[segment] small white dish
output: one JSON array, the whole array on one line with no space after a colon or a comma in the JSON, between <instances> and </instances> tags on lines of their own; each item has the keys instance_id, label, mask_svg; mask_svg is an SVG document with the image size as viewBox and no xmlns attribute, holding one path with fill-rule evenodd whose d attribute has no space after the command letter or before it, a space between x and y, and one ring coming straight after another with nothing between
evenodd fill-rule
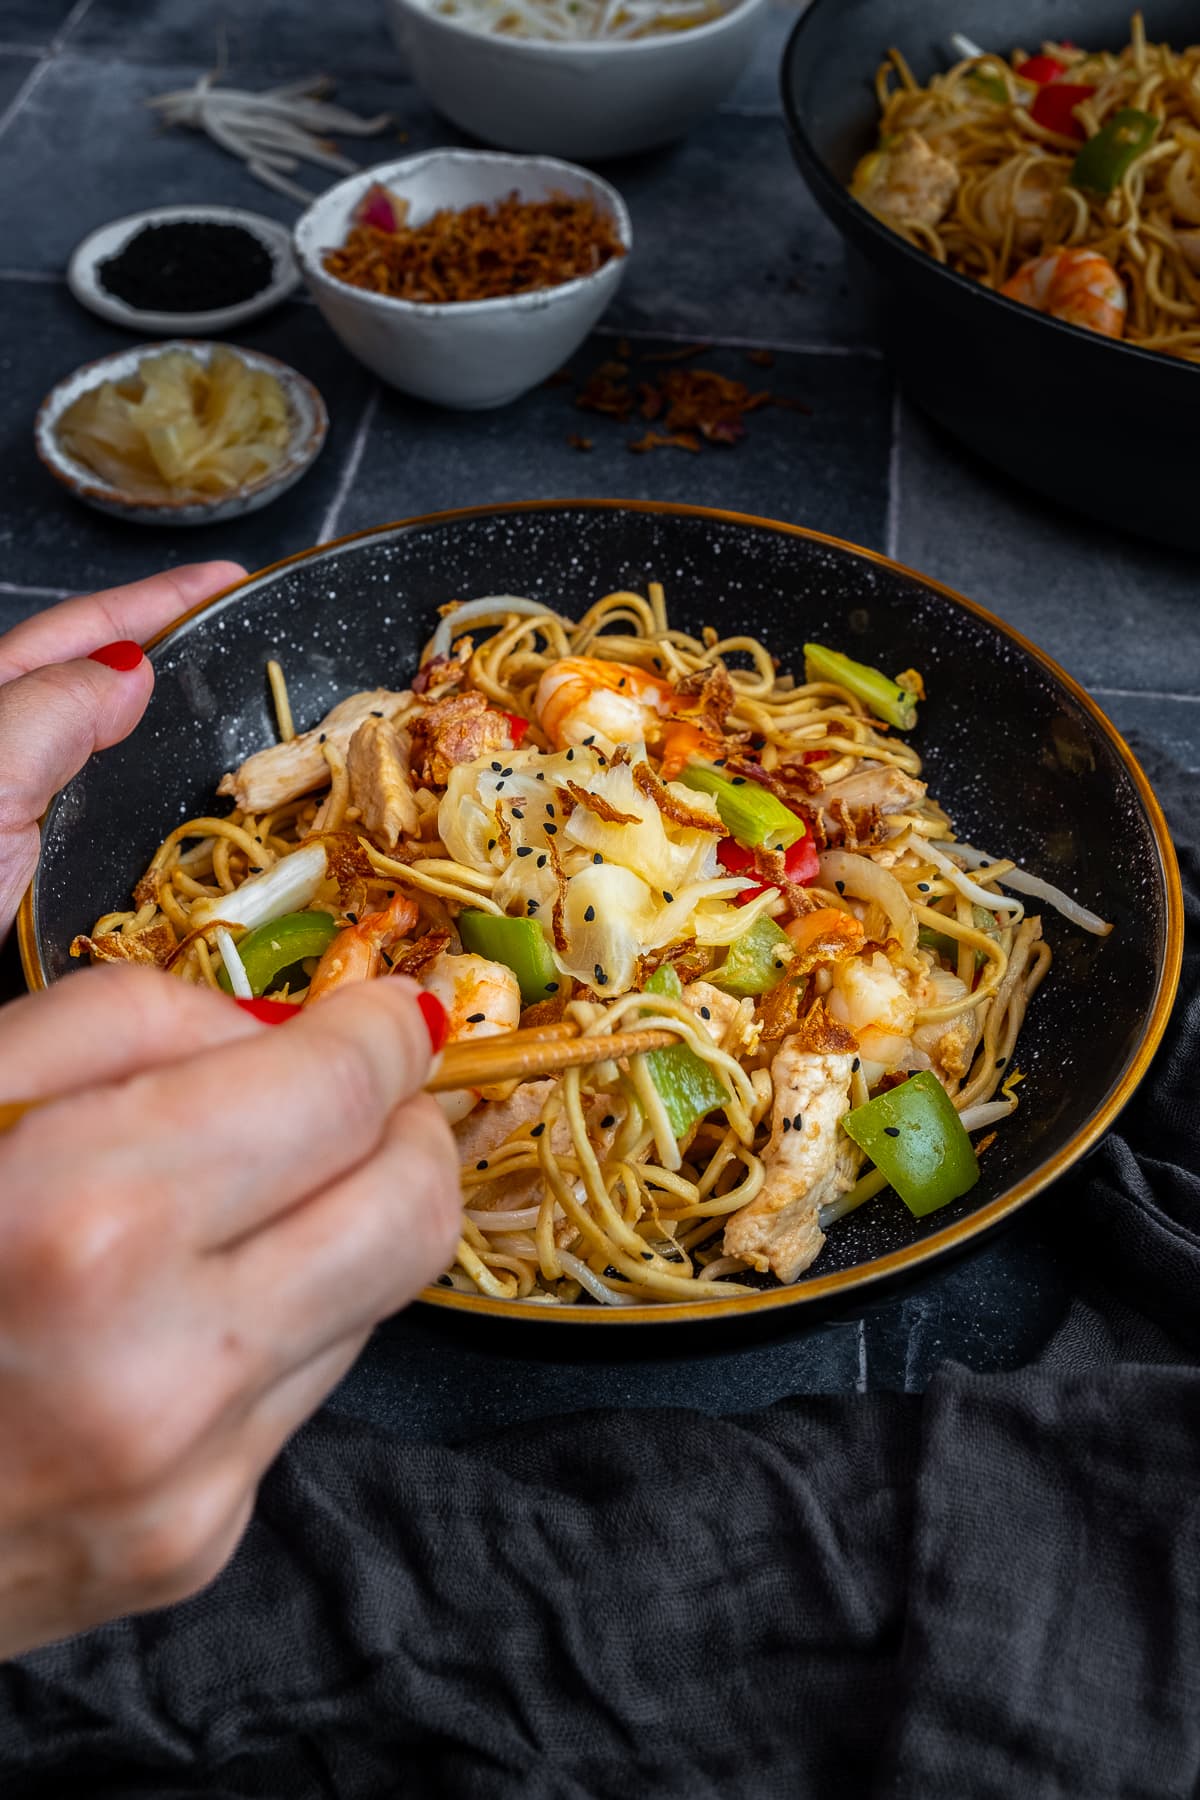
<instances>
[{"instance_id":1,"label":"small white dish","mask_svg":"<svg viewBox=\"0 0 1200 1800\"><path fill-rule=\"evenodd\" d=\"M34 430L36 452L48 471L76 498L100 511L130 522L158 526L192 526L228 521L258 510L290 488L314 462L324 443L328 425L326 408L317 387L288 365L255 351L229 346L249 367L263 369L276 377L284 389L292 429L281 465L259 480L220 498L139 499L109 485L93 469L71 456L58 441L57 426L64 412L85 392L107 381L120 381L133 376L145 358L175 349L189 351L205 363L219 346L210 342L182 339L138 345L81 366L47 393L37 413Z\"/></svg>"},{"instance_id":2,"label":"small white dish","mask_svg":"<svg viewBox=\"0 0 1200 1800\"><path fill-rule=\"evenodd\" d=\"M294 261L288 228L260 214L226 206L193 204L159 207L116 219L94 230L77 245L67 266L68 288L80 303L99 316L133 331L173 335L206 335L231 330L272 309L297 287L300 277ZM246 300L226 307L206 311L172 312L135 308L108 291L101 283L98 266L117 255L142 228L185 219L240 226L256 236L272 258L273 274L267 286Z\"/></svg>"},{"instance_id":3,"label":"small white dish","mask_svg":"<svg viewBox=\"0 0 1200 1800\"><path fill-rule=\"evenodd\" d=\"M589 161L639 153L676 140L716 106L735 85L751 53L767 0L735 0L720 17L691 29L630 40L599 39L569 42L482 33L432 11L423 0L386 0L392 32L415 81L435 107L458 127L489 143L511 150L546 153Z\"/></svg>"},{"instance_id":4,"label":"small white dish","mask_svg":"<svg viewBox=\"0 0 1200 1800\"><path fill-rule=\"evenodd\" d=\"M449 148L376 166L337 184L314 202L296 225L294 243L299 266L325 319L347 349L385 382L417 397L449 407L471 410L504 406L546 378L574 353L616 293L633 243L627 208L616 190L589 171L556 160ZM380 295L339 280L324 270L323 255L344 242L359 200L377 182L409 202L409 222L416 226L440 209L495 203L515 191L526 201L544 200L557 192L586 197L612 217L627 255L612 258L594 273L554 286L499 298L449 303L418 303Z\"/></svg>"}]
</instances>

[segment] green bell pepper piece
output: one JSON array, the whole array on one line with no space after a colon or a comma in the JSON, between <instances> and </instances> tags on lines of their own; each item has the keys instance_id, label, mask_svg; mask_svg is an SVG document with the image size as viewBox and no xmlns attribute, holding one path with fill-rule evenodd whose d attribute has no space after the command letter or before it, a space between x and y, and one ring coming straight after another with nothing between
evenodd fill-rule
<instances>
[{"instance_id":1,"label":"green bell pepper piece","mask_svg":"<svg viewBox=\"0 0 1200 1800\"><path fill-rule=\"evenodd\" d=\"M1000 76L978 66L968 70L965 78L970 85L983 97L997 104L1006 104L1010 97L1004 81Z\"/></svg>"},{"instance_id":2,"label":"green bell pepper piece","mask_svg":"<svg viewBox=\"0 0 1200 1800\"><path fill-rule=\"evenodd\" d=\"M901 730L912 730L917 722L916 701L913 694L874 668L855 661L844 654L820 645L809 643L804 645L804 655L811 678L835 683L846 688L872 710L877 716Z\"/></svg>"},{"instance_id":3,"label":"green bell pepper piece","mask_svg":"<svg viewBox=\"0 0 1200 1800\"><path fill-rule=\"evenodd\" d=\"M795 954L795 947L785 931L764 915L730 946L724 962L713 977L714 983L731 994L740 997L762 995L772 990L784 977L788 963Z\"/></svg>"},{"instance_id":4,"label":"green bell pepper piece","mask_svg":"<svg viewBox=\"0 0 1200 1800\"><path fill-rule=\"evenodd\" d=\"M251 930L241 940L237 948L254 996L261 997L285 970L307 959L320 956L337 934L338 929L335 918L327 912L301 912L289 914ZM227 971L222 967L218 975L218 983L226 993L232 993L232 984Z\"/></svg>"},{"instance_id":5,"label":"green bell pepper piece","mask_svg":"<svg viewBox=\"0 0 1200 1800\"><path fill-rule=\"evenodd\" d=\"M679 780L695 790L709 793L716 799L719 816L727 831L739 842L750 848L784 851L805 834L804 822L765 787L744 777L728 776L709 764L692 760L680 771Z\"/></svg>"},{"instance_id":6,"label":"green bell pepper piece","mask_svg":"<svg viewBox=\"0 0 1200 1800\"><path fill-rule=\"evenodd\" d=\"M1086 141L1077 154L1069 179L1072 186L1100 194L1110 194L1120 183L1135 160L1149 148L1158 130L1159 121L1150 113L1134 108L1122 108L1113 115L1097 133Z\"/></svg>"},{"instance_id":7,"label":"green bell pepper piece","mask_svg":"<svg viewBox=\"0 0 1200 1800\"><path fill-rule=\"evenodd\" d=\"M842 1123L848 1135L863 1149L914 1215L923 1216L942 1207L971 1189L979 1179L979 1164L969 1137L945 1090L930 1071L923 1071L844 1116Z\"/></svg>"},{"instance_id":8,"label":"green bell pepper piece","mask_svg":"<svg viewBox=\"0 0 1200 1800\"><path fill-rule=\"evenodd\" d=\"M523 1006L529 1006L551 997L559 991L560 977L545 936L536 920L498 915L471 909L460 914L457 923L464 950L508 966L518 978Z\"/></svg>"},{"instance_id":9,"label":"green bell pepper piece","mask_svg":"<svg viewBox=\"0 0 1200 1800\"><path fill-rule=\"evenodd\" d=\"M677 1141L682 1140L696 1123L709 1112L728 1103L729 1093L712 1068L687 1045L682 1043L645 1053L645 1060L655 1087L660 1096ZM648 980L644 991L649 994L664 994L677 999L682 997L682 987L677 972L669 965L661 965Z\"/></svg>"}]
</instances>

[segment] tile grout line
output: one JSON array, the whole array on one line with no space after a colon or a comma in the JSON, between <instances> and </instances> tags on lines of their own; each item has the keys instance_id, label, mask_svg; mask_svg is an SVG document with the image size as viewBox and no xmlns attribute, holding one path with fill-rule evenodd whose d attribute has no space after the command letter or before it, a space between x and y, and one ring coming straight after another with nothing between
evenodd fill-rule
<instances>
[{"instance_id":1,"label":"tile grout line","mask_svg":"<svg viewBox=\"0 0 1200 1800\"><path fill-rule=\"evenodd\" d=\"M91 7L93 0L76 0L56 35L51 42L51 54L57 54L62 47L65 41L80 23Z\"/></svg>"},{"instance_id":2,"label":"tile grout line","mask_svg":"<svg viewBox=\"0 0 1200 1800\"><path fill-rule=\"evenodd\" d=\"M857 1326L857 1340L858 1362L855 1391L859 1393L866 1393L868 1389L868 1371L867 1348L865 1329L865 1319L860 1319Z\"/></svg>"},{"instance_id":3,"label":"tile grout line","mask_svg":"<svg viewBox=\"0 0 1200 1800\"><path fill-rule=\"evenodd\" d=\"M897 384L894 388L891 412L891 438L887 469L888 498L885 519L884 542L884 554L893 560L897 560L899 535L901 458L900 449L901 421L901 401L899 388Z\"/></svg>"},{"instance_id":4,"label":"tile grout line","mask_svg":"<svg viewBox=\"0 0 1200 1800\"><path fill-rule=\"evenodd\" d=\"M326 544L334 537L339 517L361 463L366 441L379 401L381 389L375 384L367 400L348 451L345 465L324 519L317 544Z\"/></svg>"},{"instance_id":5,"label":"tile grout line","mask_svg":"<svg viewBox=\"0 0 1200 1800\"><path fill-rule=\"evenodd\" d=\"M49 271L31 271L12 269L0 269L0 281L7 281L49 285L65 285L65 277Z\"/></svg>"},{"instance_id":6,"label":"tile grout line","mask_svg":"<svg viewBox=\"0 0 1200 1800\"><path fill-rule=\"evenodd\" d=\"M29 57L39 59L48 54L47 46L39 44L29 44L7 41L0 41L0 54Z\"/></svg>"},{"instance_id":7,"label":"tile grout line","mask_svg":"<svg viewBox=\"0 0 1200 1800\"><path fill-rule=\"evenodd\" d=\"M33 94L53 64L53 49L43 54L33 66L29 74L21 84L8 106L0 115L0 139L2 137L25 103Z\"/></svg>"},{"instance_id":8,"label":"tile grout line","mask_svg":"<svg viewBox=\"0 0 1200 1800\"><path fill-rule=\"evenodd\" d=\"M635 327L629 328L606 324L594 327L592 335L637 341L662 341L697 345L699 349L720 348L769 349L786 354L840 357L860 357L881 361L883 353L878 347L869 344L855 345L824 344L791 340L774 340L729 336L699 336L672 328Z\"/></svg>"},{"instance_id":9,"label":"tile grout line","mask_svg":"<svg viewBox=\"0 0 1200 1800\"><path fill-rule=\"evenodd\" d=\"M30 596L42 599L48 598L58 600L71 597L77 590L27 585L0 580L0 596Z\"/></svg>"},{"instance_id":10,"label":"tile grout line","mask_svg":"<svg viewBox=\"0 0 1200 1800\"><path fill-rule=\"evenodd\" d=\"M1087 684L1087 691L1094 696L1176 701L1188 704L1200 704L1200 694L1165 690L1146 690L1100 686Z\"/></svg>"}]
</instances>

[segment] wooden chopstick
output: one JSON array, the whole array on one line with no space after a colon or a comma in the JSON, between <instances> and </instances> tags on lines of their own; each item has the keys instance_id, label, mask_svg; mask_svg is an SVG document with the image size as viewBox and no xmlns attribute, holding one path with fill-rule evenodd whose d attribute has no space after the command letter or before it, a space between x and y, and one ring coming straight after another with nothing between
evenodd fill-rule
<instances>
[{"instance_id":1,"label":"wooden chopstick","mask_svg":"<svg viewBox=\"0 0 1200 1800\"><path fill-rule=\"evenodd\" d=\"M678 1043L678 1034L659 1028L620 1032L606 1036L581 1037L575 1024L565 1021L554 1025L453 1042L446 1047L427 1082L425 1091L436 1092L491 1085L555 1073L568 1067L621 1058ZM25 1114L62 1096L50 1095L30 1100L0 1101L0 1135L13 1127Z\"/></svg>"}]
</instances>

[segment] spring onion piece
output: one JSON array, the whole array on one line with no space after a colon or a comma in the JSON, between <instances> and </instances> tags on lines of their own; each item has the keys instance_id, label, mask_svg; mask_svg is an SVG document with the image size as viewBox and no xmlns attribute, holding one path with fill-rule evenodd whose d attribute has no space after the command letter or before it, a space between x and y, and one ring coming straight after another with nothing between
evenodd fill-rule
<instances>
[{"instance_id":1,"label":"spring onion piece","mask_svg":"<svg viewBox=\"0 0 1200 1800\"><path fill-rule=\"evenodd\" d=\"M677 1141L681 1141L698 1121L711 1111L729 1103L729 1093L713 1069L685 1043L645 1053L645 1062ZM675 970L665 963L648 979L644 991L649 994L659 994L678 999L682 998L682 986Z\"/></svg>"},{"instance_id":2,"label":"spring onion piece","mask_svg":"<svg viewBox=\"0 0 1200 1800\"><path fill-rule=\"evenodd\" d=\"M1009 97L1008 90L1003 79L998 75L978 67L967 71L966 79L971 87L983 97L997 104L1007 104Z\"/></svg>"},{"instance_id":3,"label":"spring onion piece","mask_svg":"<svg viewBox=\"0 0 1200 1800\"><path fill-rule=\"evenodd\" d=\"M878 717L901 730L911 730L918 723L915 696L878 670L858 662L839 652L809 642L803 646L809 678L841 685L871 709Z\"/></svg>"},{"instance_id":4,"label":"spring onion piece","mask_svg":"<svg viewBox=\"0 0 1200 1800\"><path fill-rule=\"evenodd\" d=\"M238 951L228 930L222 926L217 929L214 935L223 965L219 979L224 987L237 998L246 1000L255 998L247 974Z\"/></svg>"},{"instance_id":5,"label":"spring onion piece","mask_svg":"<svg viewBox=\"0 0 1200 1800\"><path fill-rule=\"evenodd\" d=\"M1061 889L1019 868L1012 868L996 878L1001 884L1045 901L1070 921L1082 929L1099 936L1107 936L1114 926L1073 899ZM1002 859L964 843L955 842L938 846L944 850L950 850L972 869L982 870ZM995 905L995 897L989 893L989 906Z\"/></svg>"},{"instance_id":6,"label":"spring onion piece","mask_svg":"<svg viewBox=\"0 0 1200 1800\"><path fill-rule=\"evenodd\" d=\"M849 1137L862 1148L915 1216L930 1214L967 1192L978 1181L980 1170L971 1141L947 1093L931 1071L923 1071L843 1116L842 1124Z\"/></svg>"},{"instance_id":7,"label":"spring onion piece","mask_svg":"<svg viewBox=\"0 0 1200 1800\"><path fill-rule=\"evenodd\" d=\"M679 780L690 788L713 795L723 825L734 838L751 849L786 850L803 836L806 830L803 820L766 788L743 777L729 777L710 765L699 761L689 761L680 772Z\"/></svg>"},{"instance_id":8,"label":"spring onion piece","mask_svg":"<svg viewBox=\"0 0 1200 1800\"><path fill-rule=\"evenodd\" d=\"M460 634L463 627L471 623L494 623L509 614L544 616L568 623L544 603L520 596L494 595L467 601L442 617L431 639L427 660L448 655L453 641Z\"/></svg>"},{"instance_id":9,"label":"spring onion piece","mask_svg":"<svg viewBox=\"0 0 1200 1800\"><path fill-rule=\"evenodd\" d=\"M302 909L314 899L326 874L326 852L322 843L306 844L280 859L261 875L249 877L235 892L200 901L191 909L190 924L199 927L219 919L227 924L253 928Z\"/></svg>"},{"instance_id":10,"label":"spring onion piece","mask_svg":"<svg viewBox=\"0 0 1200 1800\"><path fill-rule=\"evenodd\" d=\"M325 912L301 912L286 915L246 934L236 951L248 983L246 993L232 985L232 972L221 941L222 933L217 933L225 967L218 978L221 988L249 997L262 997L285 970L311 957L319 957L338 932L334 916Z\"/></svg>"},{"instance_id":11,"label":"spring onion piece","mask_svg":"<svg viewBox=\"0 0 1200 1800\"><path fill-rule=\"evenodd\" d=\"M559 990L560 977L544 933L535 919L489 914L473 908L461 913L457 922L464 949L509 967L517 977L523 1006L528 1006L551 997Z\"/></svg>"},{"instance_id":12,"label":"spring onion piece","mask_svg":"<svg viewBox=\"0 0 1200 1800\"><path fill-rule=\"evenodd\" d=\"M1159 122L1154 115L1136 108L1122 108L1115 113L1096 134L1086 141L1076 156L1069 178L1071 186L1099 194L1110 194L1122 181L1135 160L1149 148L1156 134Z\"/></svg>"},{"instance_id":13,"label":"spring onion piece","mask_svg":"<svg viewBox=\"0 0 1200 1800\"><path fill-rule=\"evenodd\" d=\"M788 963L795 954L795 947L788 935L768 917L763 916L731 945L724 962L713 977L714 982L728 993L741 997L762 995L774 988L784 977Z\"/></svg>"}]
</instances>

